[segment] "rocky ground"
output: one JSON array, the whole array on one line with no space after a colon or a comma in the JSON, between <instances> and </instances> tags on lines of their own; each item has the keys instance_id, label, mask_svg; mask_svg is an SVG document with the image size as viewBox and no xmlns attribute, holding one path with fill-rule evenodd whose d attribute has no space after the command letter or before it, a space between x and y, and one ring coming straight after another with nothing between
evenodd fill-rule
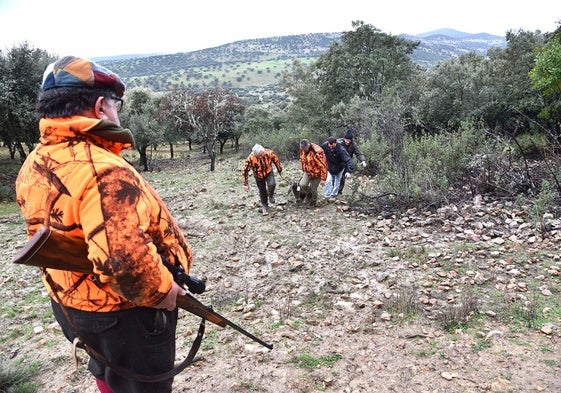
<instances>
[{"instance_id":1,"label":"rocky ground","mask_svg":"<svg viewBox=\"0 0 561 393\"><path fill-rule=\"evenodd\" d=\"M205 156L193 154L190 159L176 159L171 167L162 162L146 177L162 196L183 229L196 254L192 274L207 280L207 292L196 297L234 322L275 346L270 351L230 328L223 329L209 324L196 362L175 378L175 392L463 392L561 392L561 346L557 327L561 325L560 283L561 279L561 223L555 214L546 215L540 223L529 206L467 195L464 202L429 211L411 209L401 214L372 210L366 202L375 180L360 176L351 180L344 195L328 205L311 209L296 205L287 184L300 176L297 162L287 163L283 179L278 178L277 204L269 216L261 216L256 188L243 192L240 175L244 154L221 159L211 174ZM59 331L49 309L46 294L36 269L12 265L10 259L24 243L23 224L14 206L4 205L0 217L0 238L4 262L0 269L0 352L4 358L20 364L38 363L37 379L42 385L41 392L68 393L92 393L97 391L85 368L87 356L81 351L78 367L73 364L70 346ZM178 331L178 362L187 354L199 321L184 311Z\"/></svg>"}]
</instances>

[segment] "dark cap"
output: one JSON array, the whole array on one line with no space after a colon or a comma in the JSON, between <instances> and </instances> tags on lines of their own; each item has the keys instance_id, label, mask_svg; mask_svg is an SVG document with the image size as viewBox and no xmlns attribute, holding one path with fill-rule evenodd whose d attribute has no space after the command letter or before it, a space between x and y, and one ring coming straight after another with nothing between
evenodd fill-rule
<instances>
[{"instance_id":1,"label":"dark cap","mask_svg":"<svg viewBox=\"0 0 561 393\"><path fill-rule=\"evenodd\" d=\"M43 91L55 88L64 87L88 87L94 89L106 89L114 91L119 97L123 96L125 89L125 85L118 75L103 67L89 60L79 58L72 56L67 56L51 64L47 68L44 73L42 87Z\"/></svg>"},{"instance_id":2,"label":"dark cap","mask_svg":"<svg viewBox=\"0 0 561 393\"><path fill-rule=\"evenodd\" d=\"M354 136L352 131L351 129L347 129L347 130L344 136L344 139L350 139L352 140Z\"/></svg>"}]
</instances>

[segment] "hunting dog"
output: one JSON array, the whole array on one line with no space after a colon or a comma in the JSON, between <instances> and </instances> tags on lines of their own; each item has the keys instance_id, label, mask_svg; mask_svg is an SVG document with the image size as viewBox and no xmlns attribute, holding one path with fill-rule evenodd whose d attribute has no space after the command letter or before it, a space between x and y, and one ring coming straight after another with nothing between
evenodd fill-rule
<instances>
[{"instance_id":1,"label":"hunting dog","mask_svg":"<svg viewBox=\"0 0 561 393\"><path fill-rule=\"evenodd\" d=\"M288 190L288 194L292 193L296 199L296 203L301 203L303 202L305 198L305 194L300 190L300 187L298 182L293 182L290 186Z\"/></svg>"}]
</instances>

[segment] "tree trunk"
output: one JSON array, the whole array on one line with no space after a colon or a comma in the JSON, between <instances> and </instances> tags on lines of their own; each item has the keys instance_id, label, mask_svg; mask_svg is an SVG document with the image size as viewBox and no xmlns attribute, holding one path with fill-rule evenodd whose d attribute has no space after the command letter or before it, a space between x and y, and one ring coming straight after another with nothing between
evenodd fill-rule
<instances>
[{"instance_id":1,"label":"tree trunk","mask_svg":"<svg viewBox=\"0 0 561 393\"><path fill-rule=\"evenodd\" d=\"M174 150L173 143L170 142L169 144L170 150L170 158L173 159L174 157Z\"/></svg>"},{"instance_id":2,"label":"tree trunk","mask_svg":"<svg viewBox=\"0 0 561 393\"><path fill-rule=\"evenodd\" d=\"M27 156L27 155L21 143L19 142L16 143L16 148L19 154L21 162L24 162Z\"/></svg>"},{"instance_id":3,"label":"tree trunk","mask_svg":"<svg viewBox=\"0 0 561 393\"><path fill-rule=\"evenodd\" d=\"M219 140L220 146L220 154L224 154L223 153L224 146L227 140L223 140L221 139Z\"/></svg>"},{"instance_id":4,"label":"tree trunk","mask_svg":"<svg viewBox=\"0 0 561 393\"><path fill-rule=\"evenodd\" d=\"M138 148L138 149L140 157L139 156L140 164L143 167L144 171L148 171L150 169L148 169L147 150L148 146L142 146Z\"/></svg>"},{"instance_id":5,"label":"tree trunk","mask_svg":"<svg viewBox=\"0 0 561 393\"><path fill-rule=\"evenodd\" d=\"M5 145L7 146L9 151L10 159L15 159L16 148L15 148L14 144L10 143L9 143Z\"/></svg>"},{"instance_id":6,"label":"tree trunk","mask_svg":"<svg viewBox=\"0 0 561 393\"><path fill-rule=\"evenodd\" d=\"M215 167L216 154L213 150L209 155L211 160L210 166L210 170L211 172L214 171Z\"/></svg>"},{"instance_id":7,"label":"tree trunk","mask_svg":"<svg viewBox=\"0 0 561 393\"><path fill-rule=\"evenodd\" d=\"M235 137L235 151L238 152L239 150L239 141L241 137L241 135L239 135Z\"/></svg>"},{"instance_id":8,"label":"tree trunk","mask_svg":"<svg viewBox=\"0 0 561 393\"><path fill-rule=\"evenodd\" d=\"M216 153L214 148L216 140L212 141L207 141L207 143L205 143L205 148L208 152L209 157L211 161L210 166L210 171L214 171L215 167Z\"/></svg>"}]
</instances>

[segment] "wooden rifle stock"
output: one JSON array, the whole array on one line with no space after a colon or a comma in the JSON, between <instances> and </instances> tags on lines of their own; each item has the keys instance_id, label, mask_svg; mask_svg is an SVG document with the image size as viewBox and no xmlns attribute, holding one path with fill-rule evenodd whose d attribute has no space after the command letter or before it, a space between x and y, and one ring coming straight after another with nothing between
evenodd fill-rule
<instances>
[{"instance_id":1,"label":"wooden rifle stock","mask_svg":"<svg viewBox=\"0 0 561 393\"><path fill-rule=\"evenodd\" d=\"M46 226L42 226L14 257L13 262L18 264L69 271L93 274L92 262L87 259L87 244L81 239L71 238L52 231ZM267 348L272 349L273 345L265 342L216 312L210 307L205 305L188 293L177 298L177 306L191 313L222 327L229 326Z\"/></svg>"}]
</instances>

